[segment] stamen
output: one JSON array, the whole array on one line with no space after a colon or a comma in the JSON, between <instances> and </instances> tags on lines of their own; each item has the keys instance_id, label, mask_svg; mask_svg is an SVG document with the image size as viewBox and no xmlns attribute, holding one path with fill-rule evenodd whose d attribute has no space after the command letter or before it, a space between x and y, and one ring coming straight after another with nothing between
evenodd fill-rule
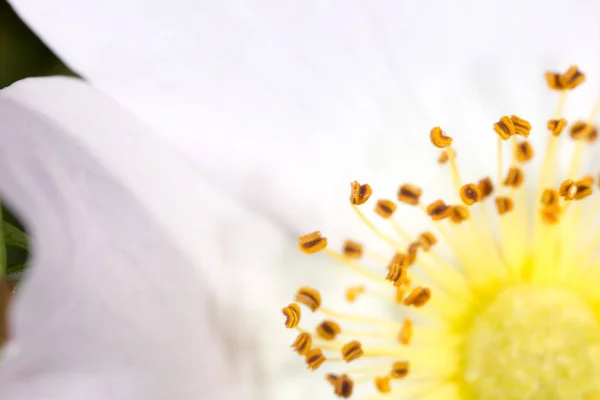
<instances>
[{"instance_id":1,"label":"stamen","mask_svg":"<svg viewBox=\"0 0 600 400\"><path fill-rule=\"evenodd\" d=\"M513 121L507 116L503 116L499 121L494 124L494 130L502 140L507 140L516 133L516 128Z\"/></svg>"},{"instance_id":2,"label":"stamen","mask_svg":"<svg viewBox=\"0 0 600 400\"><path fill-rule=\"evenodd\" d=\"M351 240L347 240L344 242L343 251L343 255L346 257L353 259L359 259L362 257L363 253L363 248L362 244L359 243Z\"/></svg>"},{"instance_id":3,"label":"stamen","mask_svg":"<svg viewBox=\"0 0 600 400\"><path fill-rule=\"evenodd\" d=\"M374 384L377 390L381 393L388 393L391 391L390 382L391 378L387 376L383 377L376 377L374 381Z\"/></svg>"},{"instance_id":4,"label":"stamen","mask_svg":"<svg viewBox=\"0 0 600 400\"><path fill-rule=\"evenodd\" d=\"M334 389L334 393L338 396L344 398L350 398L353 392L354 383L348 375L344 374L339 376L332 374L327 375L327 380L333 385Z\"/></svg>"},{"instance_id":5,"label":"stamen","mask_svg":"<svg viewBox=\"0 0 600 400\"><path fill-rule=\"evenodd\" d=\"M530 142L525 141L521 142L517 145L517 150L515 156L518 161L522 163L529 161L533 158L534 154L533 149L529 143Z\"/></svg>"},{"instance_id":6,"label":"stamen","mask_svg":"<svg viewBox=\"0 0 600 400\"><path fill-rule=\"evenodd\" d=\"M494 187L492 181L489 177L488 177L481 179L478 183L478 187L480 191L481 195L481 200L485 200L487 198L493 193Z\"/></svg>"},{"instance_id":7,"label":"stamen","mask_svg":"<svg viewBox=\"0 0 600 400\"><path fill-rule=\"evenodd\" d=\"M301 287L298 291L295 298L297 302L305 305L311 309L314 313L321 305L321 297L318 291L314 289L307 287Z\"/></svg>"},{"instance_id":8,"label":"stamen","mask_svg":"<svg viewBox=\"0 0 600 400\"><path fill-rule=\"evenodd\" d=\"M366 184L361 185L358 181L351 182L351 193L350 200L351 204L356 205L361 205L365 203L370 197L372 193L372 189L371 189L370 185Z\"/></svg>"},{"instance_id":9,"label":"stamen","mask_svg":"<svg viewBox=\"0 0 600 400\"><path fill-rule=\"evenodd\" d=\"M410 342L412 338L413 332L413 325L411 320L407 319L405 319L401 330L398 336L398 341L404 345L408 345Z\"/></svg>"},{"instance_id":10,"label":"stamen","mask_svg":"<svg viewBox=\"0 0 600 400\"><path fill-rule=\"evenodd\" d=\"M505 214L513 210L514 204L512 199L508 197L497 197L496 200L496 205L498 213L501 215Z\"/></svg>"},{"instance_id":11,"label":"stamen","mask_svg":"<svg viewBox=\"0 0 600 400\"><path fill-rule=\"evenodd\" d=\"M306 332L301 332L297 337L291 347L300 355L304 356L311 350L312 342L312 338L310 334Z\"/></svg>"},{"instance_id":12,"label":"stamen","mask_svg":"<svg viewBox=\"0 0 600 400\"><path fill-rule=\"evenodd\" d=\"M524 179L524 175L523 171L519 168L515 167L511 167L508 172L507 176L503 183L505 184L503 185L514 187L512 188L517 188L523 183Z\"/></svg>"},{"instance_id":13,"label":"stamen","mask_svg":"<svg viewBox=\"0 0 600 400\"><path fill-rule=\"evenodd\" d=\"M400 362L395 362L392 367L391 374L391 378L396 379L401 379L407 376L409 371L409 363L406 361L398 361Z\"/></svg>"},{"instance_id":14,"label":"stamen","mask_svg":"<svg viewBox=\"0 0 600 400\"><path fill-rule=\"evenodd\" d=\"M460 206L452 206L450 209L450 216L451 220L455 223L461 223L469 218L470 214L468 209L466 207L462 206L458 205Z\"/></svg>"},{"instance_id":15,"label":"stamen","mask_svg":"<svg viewBox=\"0 0 600 400\"><path fill-rule=\"evenodd\" d=\"M561 119L557 119L549 120L547 124L548 129L552 134L555 137L559 137L562 132L566 126L568 122L563 118L559 118Z\"/></svg>"},{"instance_id":16,"label":"stamen","mask_svg":"<svg viewBox=\"0 0 600 400\"><path fill-rule=\"evenodd\" d=\"M326 357L322 353L321 349L315 348L307 352L305 356L305 360L307 364L309 369L313 371L317 369L326 361Z\"/></svg>"},{"instance_id":17,"label":"stamen","mask_svg":"<svg viewBox=\"0 0 600 400\"><path fill-rule=\"evenodd\" d=\"M460 196L462 200L465 204L470 206L482 199L482 193L478 186L474 184L470 183L462 186L460 190Z\"/></svg>"},{"instance_id":18,"label":"stamen","mask_svg":"<svg viewBox=\"0 0 600 400\"><path fill-rule=\"evenodd\" d=\"M570 127L570 135L572 139L577 140L584 140L590 142L595 141L598 136L598 131L596 127L592 124L590 124L584 121L577 121Z\"/></svg>"},{"instance_id":19,"label":"stamen","mask_svg":"<svg viewBox=\"0 0 600 400\"><path fill-rule=\"evenodd\" d=\"M418 242L421 248L426 252L430 250L432 246L436 244L437 240L434 234L430 232L424 232L419 235Z\"/></svg>"},{"instance_id":20,"label":"stamen","mask_svg":"<svg viewBox=\"0 0 600 400\"><path fill-rule=\"evenodd\" d=\"M438 163L443 164L445 164L449 159L449 153L451 152L454 159L455 157L455 160L457 155L455 150L451 148L446 148L446 149L440 152L440 155L438 159Z\"/></svg>"},{"instance_id":21,"label":"stamen","mask_svg":"<svg viewBox=\"0 0 600 400\"><path fill-rule=\"evenodd\" d=\"M441 220L446 218L450 216L451 207L445 204L444 200L437 200L429 205L426 209L428 215L435 221Z\"/></svg>"},{"instance_id":22,"label":"stamen","mask_svg":"<svg viewBox=\"0 0 600 400\"><path fill-rule=\"evenodd\" d=\"M288 305L281 310L286 318L285 325L287 329L295 328L299 324L301 317L301 311L298 305L294 303Z\"/></svg>"},{"instance_id":23,"label":"stamen","mask_svg":"<svg viewBox=\"0 0 600 400\"><path fill-rule=\"evenodd\" d=\"M421 287L415 287L404 301L404 305L408 306L421 307L429 301L431 297L431 293L430 289Z\"/></svg>"},{"instance_id":24,"label":"stamen","mask_svg":"<svg viewBox=\"0 0 600 400\"><path fill-rule=\"evenodd\" d=\"M318 230L309 234L299 237L298 242L300 250L306 254L313 254L321 251L326 248L327 244L327 239L321 236L321 234Z\"/></svg>"},{"instance_id":25,"label":"stamen","mask_svg":"<svg viewBox=\"0 0 600 400\"><path fill-rule=\"evenodd\" d=\"M396 205L391 201L389 200L378 200L374 211L383 218L387 219L391 218L396 209Z\"/></svg>"},{"instance_id":26,"label":"stamen","mask_svg":"<svg viewBox=\"0 0 600 400\"><path fill-rule=\"evenodd\" d=\"M365 287L362 285L358 285L360 286L356 286L348 288L346 292L346 296L345 296L347 301L352 303L352 302L356 301L357 297L365 292Z\"/></svg>"},{"instance_id":27,"label":"stamen","mask_svg":"<svg viewBox=\"0 0 600 400\"><path fill-rule=\"evenodd\" d=\"M420 197L423 191L418 187L412 184L403 184L399 189L397 195L398 200L407 204L414 205L418 205Z\"/></svg>"},{"instance_id":28,"label":"stamen","mask_svg":"<svg viewBox=\"0 0 600 400\"><path fill-rule=\"evenodd\" d=\"M510 118L512 123L513 123L515 130L515 134L522 136L526 138L529 136L531 129L531 125L528 121L518 117L519 116L512 115Z\"/></svg>"},{"instance_id":29,"label":"stamen","mask_svg":"<svg viewBox=\"0 0 600 400\"><path fill-rule=\"evenodd\" d=\"M433 127L430 132L430 138L433 145L439 148L445 148L451 145L453 139L445 134L445 132L439 127Z\"/></svg>"},{"instance_id":30,"label":"stamen","mask_svg":"<svg viewBox=\"0 0 600 400\"><path fill-rule=\"evenodd\" d=\"M317 334L321 339L330 341L335 339L341 332L341 328L335 321L329 320L324 320L316 329Z\"/></svg>"},{"instance_id":31,"label":"stamen","mask_svg":"<svg viewBox=\"0 0 600 400\"><path fill-rule=\"evenodd\" d=\"M361 343L358 341L354 340L349 342L342 347L341 353L344 360L348 363L357 359L364 354Z\"/></svg>"}]
</instances>

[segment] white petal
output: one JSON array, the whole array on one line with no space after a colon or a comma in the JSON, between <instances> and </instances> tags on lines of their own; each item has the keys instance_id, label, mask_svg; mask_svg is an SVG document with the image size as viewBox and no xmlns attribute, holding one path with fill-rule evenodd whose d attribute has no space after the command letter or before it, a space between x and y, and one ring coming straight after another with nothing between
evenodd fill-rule
<instances>
[{"instance_id":1,"label":"white petal","mask_svg":"<svg viewBox=\"0 0 600 400\"><path fill-rule=\"evenodd\" d=\"M438 181L429 164L436 152L427 145L427 132L432 126L442 125L458 139L469 140L478 148L488 144L494 152L490 124L505 113L517 113L542 124L551 112L553 100L544 86L542 74L546 68L563 68L575 62L588 72L597 72L600 3L590 0L554 0L545 2L499 1L350 1L346 0L287 2L264 0L250 2L173 0L167 8L160 2L71 0L13 0L16 9L53 49L76 69L116 97L206 170L208 177L260 207L265 206L298 229L311 229L318 220L326 227L346 227L345 218L331 214L332 204L320 207L330 199L338 205L346 196L348 180L365 179L393 193L394 181ZM477 165L489 164L486 150L472 156Z\"/></svg>"},{"instance_id":2,"label":"white petal","mask_svg":"<svg viewBox=\"0 0 600 400\"><path fill-rule=\"evenodd\" d=\"M262 383L278 358L263 351L266 344L280 346L283 339L265 336L264 329L272 330L283 290L288 290L287 284L273 285L281 278L272 266L285 273L281 266L286 246L280 230L210 189L191 167L112 100L75 79L29 79L0 92L0 193L23 218L32 233L34 254L32 269L16 300L11 318L12 338L0 367L0 400L9 399L219 399L242 393L250 397L249 389ZM277 315L278 328L283 323Z\"/></svg>"}]
</instances>

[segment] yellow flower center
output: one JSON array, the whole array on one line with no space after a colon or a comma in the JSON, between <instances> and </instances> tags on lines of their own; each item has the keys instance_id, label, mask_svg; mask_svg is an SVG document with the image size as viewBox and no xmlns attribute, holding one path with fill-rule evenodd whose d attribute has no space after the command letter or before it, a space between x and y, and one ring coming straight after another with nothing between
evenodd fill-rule
<instances>
[{"instance_id":1,"label":"yellow flower center","mask_svg":"<svg viewBox=\"0 0 600 400\"><path fill-rule=\"evenodd\" d=\"M575 293L561 289L528 285L518 285L506 289L476 318L466 341L466 365L464 374L465 380L475 394L476 398L493 400L526 399L534 400L585 399L597 399L600 395L600 326L597 316L588 303Z\"/></svg>"},{"instance_id":2,"label":"yellow flower center","mask_svg":"<svg viewBox=\"0 0 600 400\"><path fill-rule=\"evenodd\" d=\"M464 181L460 173L452 138L438 126L429 131L430 142L442 151L437 162L448 169L455 193L444 200L410 183L401 184L396 199L377 199L370 214L365 206L374 192L369 184L351 183L350 207L367 228L369 233L390 247L390 253L378 253L354 240L346 240L337 252L319 231L299 237L299 249L306 254L325 254L360 277L360 283L347 289L345 296L348 303L369 302L365 310L397 308L390 319L329 308L320 292L311 287L300 287L292 303L283 308L286 327L297 331L292 347L302 357L310 370L328 370L325 376L337 397L348 398L358 392L371 393L367 399L375 400L390 396L403 399L506 400L599 399L600 395L600 262L598 255L600 232L592 218L600 214L600 195L593 196L597 179L582 173L582 161L587 147L599 137L594 121L600 110L599 100L586 120L567 121L563 113L567 92L579 86L586 78L575 66L562 73L546 73L548 86L560 93L557 110L544 127L549 142L541 157L541 172L532 185L524 185L532 170L527 167L536 154L528 139L533 125L516 115L503 116L489 127L497 136L497 172L494 177L478 177L477 181ZM428 229L415 235L404 228L396 214L401 205L429 217ZM564 130L575 143L568 170L560 171L556 168ZM323 318L311 328L310 314ZM307 319L302 310L310 311Z\"/></svg>"}]
</instances>

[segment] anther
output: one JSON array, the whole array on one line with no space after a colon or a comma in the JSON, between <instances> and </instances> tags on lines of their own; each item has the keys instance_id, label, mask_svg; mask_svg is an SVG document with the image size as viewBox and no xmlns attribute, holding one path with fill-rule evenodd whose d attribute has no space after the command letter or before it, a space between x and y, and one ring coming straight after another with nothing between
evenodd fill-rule
<instances>
[{"instance_id":1,"label":"anther","mask_svg":"<svg viewBox=\"0 0 600 400\"><path fill-rule=\"evenodd\" d=\"M343 253L346 257L354 259L358 259L362 257L363 252L363 248L362 244L359 243L351 240L346 240L344 243L343 249Z\"/></svg>"},{"instance_id":2,"label":"anther","mask_svg":"<svg viewBox=\"0 0 600 400\"><path fill-rule=\"evenodd\" d=\"M301 311L299 305L292 303L282 309L283 314L286 318L285 325L287 329L295 328L299 324L301 317Z\"/></svg>"},{"instance_id":3,"label":"anther","mask_svg":"<svg viewBox=\"0 0 600 400\"><path fill-rule=\"evenodd\" d=\"M333 376L336 378L330 378L328 375L327 379L334 387L334 392L338 397L347 398L351 397L353 392L353 388L354 384L352 380L348 375L344 374L340 376L336 376L332 374L328 374Z\"/></svg>"},{"instance_id":4,"label":"anther","mask_svg":"<svg viewBox=\"0 0 600 400\"><path fill-rule=\"evenodd\" d=\"M478 187L480 190L482 196L482 200L486 199L488 197L493 193L494 187L491 178L487 177L482 179L478 182Z\"/></svg>"},{"instance_id":5,"label":"anther","mask_svg":"<svg viewBox=\"0 0 600 400\"><path fill-rule=\"evenodd\" d=\"M559 221L560 215L560 208L556 203L555 205L551 205L544 207L541 211L540 209L540 214L543 222L549 225L555 224Z\"/></svg>"},{"instance_id":6,"label":"anther","mask_svg":"<svg viewBox=\"0 0 600 400\"><path fill-rule=\"evenodd\" d=\"M428 215L435 221L441 220L446 218L450 216L450 211L451 207L442 200L437 200L432 203L428 206L426 210Z\"/></svg>"},{"instance_id":7,"label":"anther","mask_svg":"<svg viewBox=\"0 0 600 400\"><path fill-rule=\"evenodd\" d=\"M410 282L404 285L396 286L395 301L396 303L401 304L403 303L406 293L409 288L410 284Z\"/></svg>"},{"instance_id":8,"label":"anther","mask_svg":"<svg viewBox=\"0 0 600 400\"><path fill-rule=\"evenodd\" d=\"M598 132L596 127L592 124L582 121L577 121L571 126L570 131L570 135L572 139L577 140L585 140L591 142L595 141L598 136Z\"/></svg>"},{"instance_id":9,"label":"anther","mask_svg":"<svg viewBox=\"0 0 600 400\"><path fill-rule=\"evenodd\" d=\"M352 303L356 300L359 295L364 293L365 291L365 287L361 285L357 286L354 286L347 289L346 292L345 296L347 301Z\"/></svg>"},{"instance_id":10,"label":"anther","mask_svg":"<svg viewBox=\"0 0 600 400\"><path fill-rule=\"evenodd\" d=\"M412 184L403 184L399 189L397 195L398 201L406 203L412 205L418 205L420 197L423 191L418 187Z\"/></svg>"},{"instance_id":11,"label":"anther","mask_svg":"<svg viewBox=\"0 0 600 400\"><path fill-rule=\"evenodd\" d=\"M545 207L558 205L559 199L559 194L558 190L549 188L543 191L541 199L541 202Z\"/></svg>"},{"instance_id":12,"label":"anther","mask_svg":"<svg viewBox=\"0 0 600 400\"><path fill-rule=\"evenodd\" d=\"M419 287L415 287L408 296L404 300L404 305L409 306L420 307L426 304L431 297L431 290L427 288Z\"/></svg>"},{"instance_id":13,"label":"anther","mask_svg":"<svg viewBox=\"0 0 600 400\"><path fill-rule=\"evenodd\" d=\"M591 183L587 179L583 179L575 182L571 186L565 196L565 200L580 200L585 198L592 194L592 190Z\"/></svg>"},{"instance_id":14,"label":"anther","mask_svg":"<svg viewBox=\"0 0 600 400\"><path fill-rule=\"evenodd\" d=\"M428 231L429 232L424 232L419 235L418 242L421 248L425 251L429 251L431 247L437 243L437 240L434 234Z\"/></svg>"},{"instance_id":15,"label":"anther","mask_svg":"<svg viewBox=\"0 0 600 400\"><path fill-rule=\"evenodd\" d=\"M305 360L307 364L309 369L313 371L317 369L326 361L326 357L323 354L320 348L314 348L307 352L305 356Z\"/></svg>"},{"instance_id":16,"label":"anther","mask_svg":"<svg viewBox=\"0 0 600 400\"><path fill-rule=\"evenodd\" d=\"M499 121L494 124L494 130L499 136L503 140L507 140L516 133L516 129L514 124L512 120L507 116L503 116Z\"/></svg>"},{"instance_id":17,"label":"anther","mask_svg":"<svg viewBox=\"0 0 600 400\"><path fill-rule=\"evenodd\" d=\"M563 118L559 119L549 120L547 124L548 129L552 134L554 136L560 136L560 135L566 126L567 125L567 121Z\"/></svg>"},{"instance_id":18,"label":"anther","mask_svg":"<svg viewBox=\"0 0 600 400\"><path fill-rule=\"evenodd\" d=\"M358 181L351 182L351 193L350 200L351 204L356 205L361 205L365 203L370 197L372 193L372 189L371 189L370 185L366 184L361 185Z\"/></svg>"},{"instance_id":19,"label":"anther","mask_svg":"<svg viewBox=\"0 0 600 400\"><path fill-rule=\"evenodd\" d=\"M321 303L321 297L318 291L314 289L306 287L301 287L298 291L296 295L295 300L296 301L307 306L314 312L320 307Z\"/></svg>"},{"instance_id":20,"label":"anther","mask_svg":"<svg viewBox=\"0 0 600 400\"><path fill-rule=\"evenodd\" d=\"M461 223L469 218L470 214L468 209L463 206L459 205L457 206L452 206L450 210L450 216L451 220L455 223Z\"/></svg>"},{"instance_id":21,"label":"anther","mask_svg":"<svg viewBox=\"0 0 600 400\"><path fill-rule=\"evenodd\" d=\"M560 186L558 191L560 196L563 197L565 197L569 192L574 183L575 182L571 179L566 179L568 180L563 181Z\"/></svg>"},{"instance_id":22,"label":"anther","mask_svg":"<svg viewBox=\"0 0 600 400\"><path fill-rule=\"evenodd\" d=\"M585 81L585 75L575 66L571 66L565 73L560 76L560 83L562 88L571 90L575 88Z\"/></svg>"},{"instance_id":23,"label":"anther","mask_svg":"<svg viewBox=\"0 0 600 400\"><path fill-rule=\"evenodd\" d=\"M401 379L407 376L407 375L409 371L409 363L406 361L400 361L393 364L390 376L394 379Z\"/></svg>"},{"instance_id":24,"label":"anther","mask_svg":"<svg viewBox=\"0 0 600 400\"><path fill-rule=\"evenodd\" d=\"M333 340L341 333L341 329L339 325L334 321L330 320L326 320L319 324L316 329L317 335L321 338L325 340Z\"/></svg>"},{"instance_id":25,"label":"anther","mask_svg":"<svg viewBox=\"0 0 600 400\"><path fill-rule=\"evenodd\" d=\"M515 167L511 167L508 172L507 176L504 181L504 185L509 186L516 188L517 188L523 183L524 179L524 174L522 170L522 169Z\"/></svg>"},{"instance_id":26,"label":"anther","mask_svg":"<svg viewBox=\"0 0 600 400\"><path fill-rule=\"evenodd\" d=\"M383 218L387 219L391 218L396 209L396 204L395 204L390 200L378 200L375 207L374 211Z\"/></svg>"},{"instance_id":27,"label":"anther","mask_svg":"<svg viewBox=\"0 0 600 400\"><path fill-rule=\"evenodd\" d=\"M418 242L413 242L408 246L407 251L407 260L408 266L409 266L413 265L416 260L419 247L420 247L420 243Z\"/></svg>"},{"instance_id":28,"label":"anther","mask_svg":"<svg viewBox=\"0 0 600 400\"><path fill-rule=\"evenodd\" d=\"M391 378L389 376L385 376L383 377L375 377L374 382L374 384L377 390L381 393L388 393L391 391L390 382Z\"/></svg>"},{"instance_id":29,"label":"anther","mask_svg":"<svg viewBox=\"0 0 600 400\"><path fill-rule=\"evenodd\" d=\"M529 136L531 129L531 125L528 121L518 117L519 116L512 115L511 117L511 121L513 124L515 128L515 134L522 136L526 138Z\"/></svg>"},{"instance_id":30,"label":"anther","mask_svg":"<svg viewBox=\"0 0 600 400\"><path fill-rule=\"evenodd\" d=\"M388 273L386 277L386 280L393 282L395 286L399 286L404 283L408 273L406 269L403 265L396 263L392 262L388 267Z\"/></svg>"},{"instance_id":31,"label":"anther","mask_svg":"<svg viewBox=\"0 0 600 400\"><path fill-rule=\"evenodd\" d=\"M408 345L410 342L412 338L413 330L413 325L411 320L407 319L405 319L403 323L403 325L398 335L398 339L400 343L404 345Z\"/></svg>"},{"instance_id":32,"label":"anther","mask_svg":"<svg viewBox=\"0 0 600 400\"><path fill-rule=\"evenodd\" d=\"M515 154L517 161L521 162L522 163L526 162L532 159L534 154L532 146L526 141L522 141L524 142L519 143L516 148L516 154Z\"/></svg>"},{"instance_id":33,"label":"anther","mask_svg":"<svg viewBox=\"0 0 600 400\"><path fill-rule=\"evenodd\" d=\"M308 254L313 254L321 251L326 248L327 244L327 238L322 237L320 231L316 231L309 234L305 235L299 237L298 242L299 248L303 253Z\"/></svg>"},{"instance_id":34,"label":"anther","mask_svg":"<svg viewBox=\"0 0 600 400\"><path fill-rule=\"evenodd\" d=\"M463 202L467 205L471 205L481 200L482 199L482 195L481 191L477 185L470 183L462 186L460 190L460 196Z\"/></svg>"},{"instance_id":35,"label":"anther","mask_svg":"<svg viewBox=\"0 0 600 400\"><path fill-rule=\"evenodd\" d=\"M505 214L513 210L514 205L513 200L509 197L497 197L495 200L496 205L498 213L501 215Z\"/></svg>"},{"instance_id":36,"label":"anther","mask_svg":"<svg viewBox=\"0 0 600 400\"><path fill-rule=\"evenodd\" d=\"M453 139L445 134L445 132L439 127L433 127L430 132L430 138L433 145L439 148L445 148L451 145Z\"/></svg>"},{"instance_id":37,"label":"anther","mask_svg":"<svg viewBox=\"0 0 600 400\"><path fill-rule=\"evenodd\" d=\"M364 354L361 343L355 340L345 344L342 348L341 351L342 356L347 363L357 359Z\"/></svg>"},{"instance_id":38,"label":"anther","mask_svg":"<svg viewBox=\"0 0 600 400\"><path fill-rule=\"evenodd\" d=\"M562 90L564 89L563 85L561 81L561 74L553 72L546 72L545 75L546 82L550 89L557 90Z\"/></svg>"},{"instance_id":39,"label":"anther","mask_svg":"<svg viewBox=\"0 0 600 400\"><path fill-rule=\"evenodd\" d=\"M312 342L312 338L310 334L306 332L301 332L297 337L291 347L300 355L305 355L311 350Z\"/></svg>"},{"instance_id":40,"label":"anther","mask_svg":"<svg viewBox=\"0 0 600 400\"><path fill-rule=\"evenodd\" d=\"M449 159L449 153L451 153L454 159L455 158L456 160L457 154L455 150L451 148L447 148L447 149L441 151L440 155L438 159L438 163L443 164L445 164Z\"/></svg>"}]
</instances>

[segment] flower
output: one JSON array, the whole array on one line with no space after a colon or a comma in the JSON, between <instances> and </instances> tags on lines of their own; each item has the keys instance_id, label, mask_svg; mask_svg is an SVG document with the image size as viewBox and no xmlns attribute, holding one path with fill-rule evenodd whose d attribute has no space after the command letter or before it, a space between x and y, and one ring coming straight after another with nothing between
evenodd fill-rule
<instances>
[{"instance_id":1,"label":"flower","mask_svg":"<svg viewBox=\"0 0 600 400\"><path fill-rule=\"evenodd\" d=\"M492 142L492 136L483 134L499 116L520 115L536 127L546 123L552 100L539 76L540 71L563 68L574 63L589 71L597 70L597 3L589 1L571 2L553 0L541 7L533 2L502 1L418 2L401 1L284 3L266 0L244 4L221 2L199 6L183 0L169 2L169 6L135 2L59 1L51 5L35 0L12 1L18 12L64 60L96 86L111 95L201 169L208 180L278 223L282 235L319 227L331 237L354 236L357 228L338 206L351 180L369 181L375 189L394 187L397 179L418 182L427 194L432 185L446 199L448 178L440 178L441 170L431 167L422 138L437 123L470 151L469 157L457 156L465 179L471 181L469 174L490 175L489 153L474 151ZM594 75L567 104L565 114L580 112L595 94ZM313 272L307 261L284 256L276 260L280 271L297 279L296 263ZM335 286L342 283L341 275L321 270L309 277ZM267 341L280 340L274 325L261 322L256 330ZM303 395L312 385L292 385L286 396ZM413 212L402 220L409 227L419 226ZM278 289L296 279L276 281ZM260 356L276 353L274 344ZM533 135L532 148L541 149ZM277 372L287 369L275 362ZM254 249L240 253L256 254ZM270 243L271 252L279 247ZM272 265L270 258L261 265Z\"/></svg>"},{"instance_id":2,"label":"flower","mask_svg":"<svg viewBox=\"0 0 600 400\"><path fill-rule=\"evenodd\" d=\"M599 135L595 122L600 111L600 99L585 120L566 121L563 112L568 92L585 81L585 76L575 65L563 73L548 72L545 77L550 88L560 92L557 109L547 122L548 145L541 153L542 167L537 175L525 165L532 160L535 152L528 140L533 126L518 115L503 116L488 129L497 135L497 175L469 183L462 180L452 139L439 127L431 128L430 139L434 146L442 149L438 162L448 167L455 192L450 203L431 194L428 202L419 186L409 183L400 185L396 199L432 220L418 236L406 232L396 216L397 202L383 198L374 203L373 212L383 221L379 224L363 211L374 191L368 184L351 183L350 202L361 222L391 248L392 256L383 255L349 239L338 253L318 231L299 237L299 249L306 254L324 253L353 271L361 284L348 287L344 296L350 304L371 296L370 310L382 304L397 305L394 318L373 317L373 312L360 313L344 312L328 307L325 296L312 287L300 287L293 303L283 307L286 328L299 330L292 347L313 371L328 366L326 377L338 397L349 398L368 383L374 398L392 393L402 397L419 398L543 399L594 398L600 394L600 308L596 281L600 276L600 263L596 255L600 239L600 231L589 221L598 213L598 175L585 175L581 162ZM567 131L576 143L567 173L556 168ZM305 322L301 304L320 317L314 330ZM509 166L505 168L504 149L510 149ZM501 226L497 235L493 226Z\"/></svg>"}]
</instances>

